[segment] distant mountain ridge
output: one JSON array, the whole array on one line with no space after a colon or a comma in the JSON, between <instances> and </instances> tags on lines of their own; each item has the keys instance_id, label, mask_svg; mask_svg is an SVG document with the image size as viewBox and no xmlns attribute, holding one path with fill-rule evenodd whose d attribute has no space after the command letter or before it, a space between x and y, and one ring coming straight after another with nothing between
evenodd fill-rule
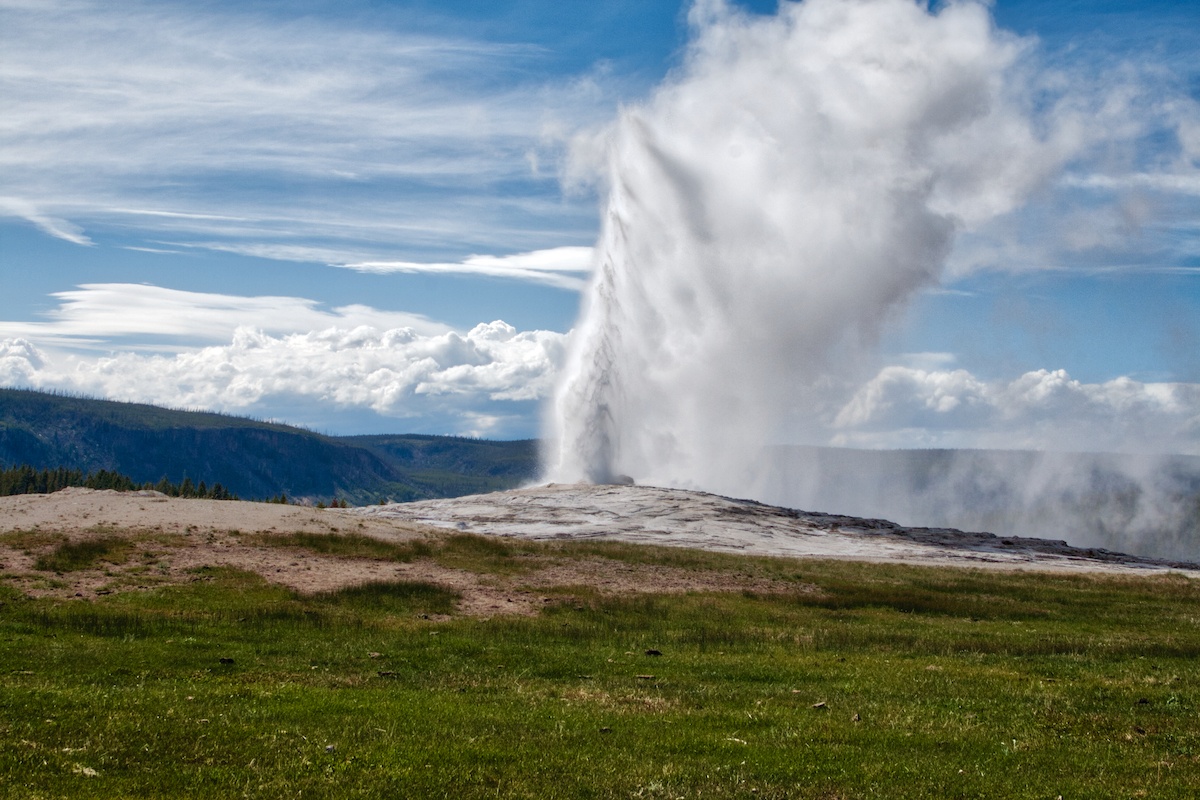
<instances>
[{"instance_id":1,"label":"distant mountain ridge","mask_svg":"<svg viewBox=\"0 0 1200 800\"><path fill-rule=\"evenodd\" d=\"M327 500L338 497L360 505L385 499L398 501L443 497L513 488L535 477L538 464L536 440L502 441L410 434L341 437L325 435L297 427L208 412L180 411L150 405L65 396L21 389L0 389L0 467L26 464L37 469L73 468L86 472L104 469L127 475L137 482L182 481L220 483L245 499L271 497L283 492L291 497Z\"/></svg>"}]
</instances>

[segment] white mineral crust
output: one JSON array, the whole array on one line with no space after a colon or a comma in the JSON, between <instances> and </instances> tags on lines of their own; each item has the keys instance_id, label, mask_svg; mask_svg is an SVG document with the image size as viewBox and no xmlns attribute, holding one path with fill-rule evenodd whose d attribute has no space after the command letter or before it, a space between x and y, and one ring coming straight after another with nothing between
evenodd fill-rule
<instances>
[{"instance_id":1,"label":"white mineral crust","mask_svg":"<svg viewBox=\"0 0 1200 800\"><path fill-rule=\"evenodd\" d=\"M642 486L579 484L548 485L474 496L355 508L346 513L396 519L481 534L541 540L609 540L761 555L888 561L919 564L1062 570L1141 572L1176 570L1200 576L1198 565L1139 558L1095 548L1076 548L1056 540L1010 537L937 528L907 528L890 522L792 510L700 492Z\"/></svg>"}]
</instances>

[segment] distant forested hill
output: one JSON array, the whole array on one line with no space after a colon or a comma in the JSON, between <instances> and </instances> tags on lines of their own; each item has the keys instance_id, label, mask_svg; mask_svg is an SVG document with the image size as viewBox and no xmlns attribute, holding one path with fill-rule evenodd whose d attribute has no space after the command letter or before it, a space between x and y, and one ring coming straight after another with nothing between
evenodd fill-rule
<instances>
[{"instance_id":1,"label":"distant forested hill","mask_svg":"<svg viewBox=\"0 0 1200 800\"><path fill-rule=\"evenodd\" d=\"M180 481L219 483L243 498L269 498L278 494L320 500L343 498L359 504L385 499L406 500L449 496L511 488L533 478L537 468L537 444L531 440L506 442L419 435L333 437L298 428L220 414L171 410L154 406L55 395L25 390L0 389L0 466L9 467L27 464L39 470L63 467L90 473L103 469L127 475L137 482Z\"/></svg>"}]
</instances>

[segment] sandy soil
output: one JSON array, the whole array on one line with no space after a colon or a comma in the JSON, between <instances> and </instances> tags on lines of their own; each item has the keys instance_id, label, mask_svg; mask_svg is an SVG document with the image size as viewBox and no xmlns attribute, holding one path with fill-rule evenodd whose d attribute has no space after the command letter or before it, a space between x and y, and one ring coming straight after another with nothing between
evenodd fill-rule
<instances>
[{"instance_id":1,"label":"sandy soil","mask_svg":"<svg viewBox=\"0 0 1200 800\"><path fill-rule=\"evenodd\" d=\"M441 566L429 558L407 563L323 555L297 548L260 545L257 534L290 533L356 533L395 542L444 537L447 529L392 518L277 504L167 498L155 492L122 493L69 488L51 495L28 495L0 498L0 579L34 597L88 598L115 592L144 590L164 584L195 580L197 567L229 566L252 571L271 581L307 594L378 580L430 581L461 592L460 612L471 615L531 614L548 602L574 602L562 587L612 594L655 592L774 590L784 588L762 580L734 580L726 576L620 563L602 559L536 559L525 572L509 576L482 574ZM115 535L135 542L135 555L125 563L57 574L34 568L37 558L64 542ZM540 590L556 587L553 597L544 596Z\"/></svg>"},{"instance_id":2,"label":"sandy soil","mask_svg":"<svg viewBox=\"0 0 1200 800\"><path fill-rule=\"evenodd\" d=\"M1070 547L1061 542L936 529L905 528L883 521L809 514L700 493L651 488L574 485L542 487L456 499L339 510L244 502L170 499L153 492L122 493L71 488L54 494L0 498L0 580L32 596L87 597L197 579L195 569L205 566L231 566L255 572L267 580L310 594L374 580L415 580L435 582L461 592L460 612L473 615L530 614L547 602L573 602L560 587L577 587L580 593L623 594L649 592L780 590L767 579L630 564L604 559L562 559L537 555L516 575L498 575L448 568L427 557L409 563L323 555L297 548L264 545L260 534L301 532L335 534L355 533L396 542L444 537L458 531L541 540L606 539L762 555L833 558L1008 569L1150 573L1172 570L1200 578L1200 567ZM38 557L68 541L113 535L132 542L131 555L124 562L58 574L34 567ZM541 594L556 586L552 598Z\"/></svg>"}]
</instances>

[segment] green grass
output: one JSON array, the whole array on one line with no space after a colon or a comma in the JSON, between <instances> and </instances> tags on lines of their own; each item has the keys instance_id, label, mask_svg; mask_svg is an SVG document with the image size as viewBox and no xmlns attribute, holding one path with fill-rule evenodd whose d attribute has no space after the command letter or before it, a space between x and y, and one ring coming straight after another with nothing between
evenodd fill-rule
<instances>
[{"instance_id":1,"label":"green grass","mask_svg":"<svg viewBox=\"0 0 1200 800\"><path fill-rule=\"evenodd\" d=\"M38 557L34 565L35 569L60 573L88 569L102 562L116 565L125 563L132 553L133 543L125 537L113 535L107 535L84 540L62 543L49 552Z\"/></svg>"},{"instance_id":2,"label":"green grass","mask_svg":"<svg viewBox=\"0 0 1200 800\"><path fill-rule=\"evenodd\" d=\"M420 558L430 558L445 567L479 573L510 575L527 571L535 566L527 556L552 552L543 546L520 540L511 540L466 533L456 533L425 539L390 541L355 533L318 533L297 532L277 534L256 534L242 538L245 543L303 549L315 553L342 557L407 562Z\"/></svg>"},{"instance_id":3,"label":"green grass","mask_svg":"<svg viewBox=\"0 0 1200 800\"><path fill-rule=\"evenodd\" d=\"M529 541L457 532L439 540L437 549L433 557L442 566L478 573L487 573L501 575L512 575L526 572L538 565L531 556L554 553L552 549Z\"/></svg>"},{"instance_id":4,"label":"green grass","mask_svg":"<svg viewBox=\"0 0 1200 800\"><path fill-rule=\"evenodd\" d=\"M796 563L790 560L765 557L741 556L689 548L634 544L615 541L594 541L580 540L548 545L572 556L595 556L637 565L658 566L702 572L725 571L747 574L772 575L786 575Z\"/></svg>"},{"instance_id":5,"label":"green grass","mask_svg":"<svg viewBox=\"0 0 1200 800\"><path fill-rule=\"evenodd\" d=\"M446 615L453 613L459 597L458 593L433 584L421 582L398 582L374 581L319 594L314 599L319 603L361 612L386 612L394 614L408 614L424 612Z\"/></svg>"},{"instance_id":6,"label":"green grass","mask_svg":"<svg viewBox=\"0 0 1200 800\"><path fill-rule=\"evenodd\" d=\"M433 549L428 542L418 539L394 542L355 533L325 533L295 532L278 534L257 534L243 537L243 541L250 544L304 549L314 553L344 557L402 562L409 562L416 558L425 557L433 554Z\"/></svg>"},{"instance_id":7,"label":"green grass","mask_svg":"<svg viewBox=\"0 0 1200 800\"><path fill-rule=\"evenodd\" d=\"M54 531L32 530L16 530L0 534L0 545L11 547L30 553L37 549L60 544L68 540L64 533Z\"/></svg>"},{"instance_id":8,"label":"green grass","mask_svg":"<svg viewBox=\"0 0 1200 800\"><path fill-rule=\"evenodd\" d=\"M1066 798L1193 797L1200 782L1200 584L1182 577L1130 578L1017 574L844 563L705 556L691 567L771 575L795 591L608 598L582 591L533 618L447 619L455 594L428 584L379 584L305 597L228 568L200 570L189 583L83 601L32 600L0 588L0 798L61 797L475 797ZM457 545L485 567L524 552L524 547L492 553L471 542ZM621 548L609 551L644 564L669 554ZM569 557L573 548L545 547L555 558Z\"/></svg>"}]
</instances>

